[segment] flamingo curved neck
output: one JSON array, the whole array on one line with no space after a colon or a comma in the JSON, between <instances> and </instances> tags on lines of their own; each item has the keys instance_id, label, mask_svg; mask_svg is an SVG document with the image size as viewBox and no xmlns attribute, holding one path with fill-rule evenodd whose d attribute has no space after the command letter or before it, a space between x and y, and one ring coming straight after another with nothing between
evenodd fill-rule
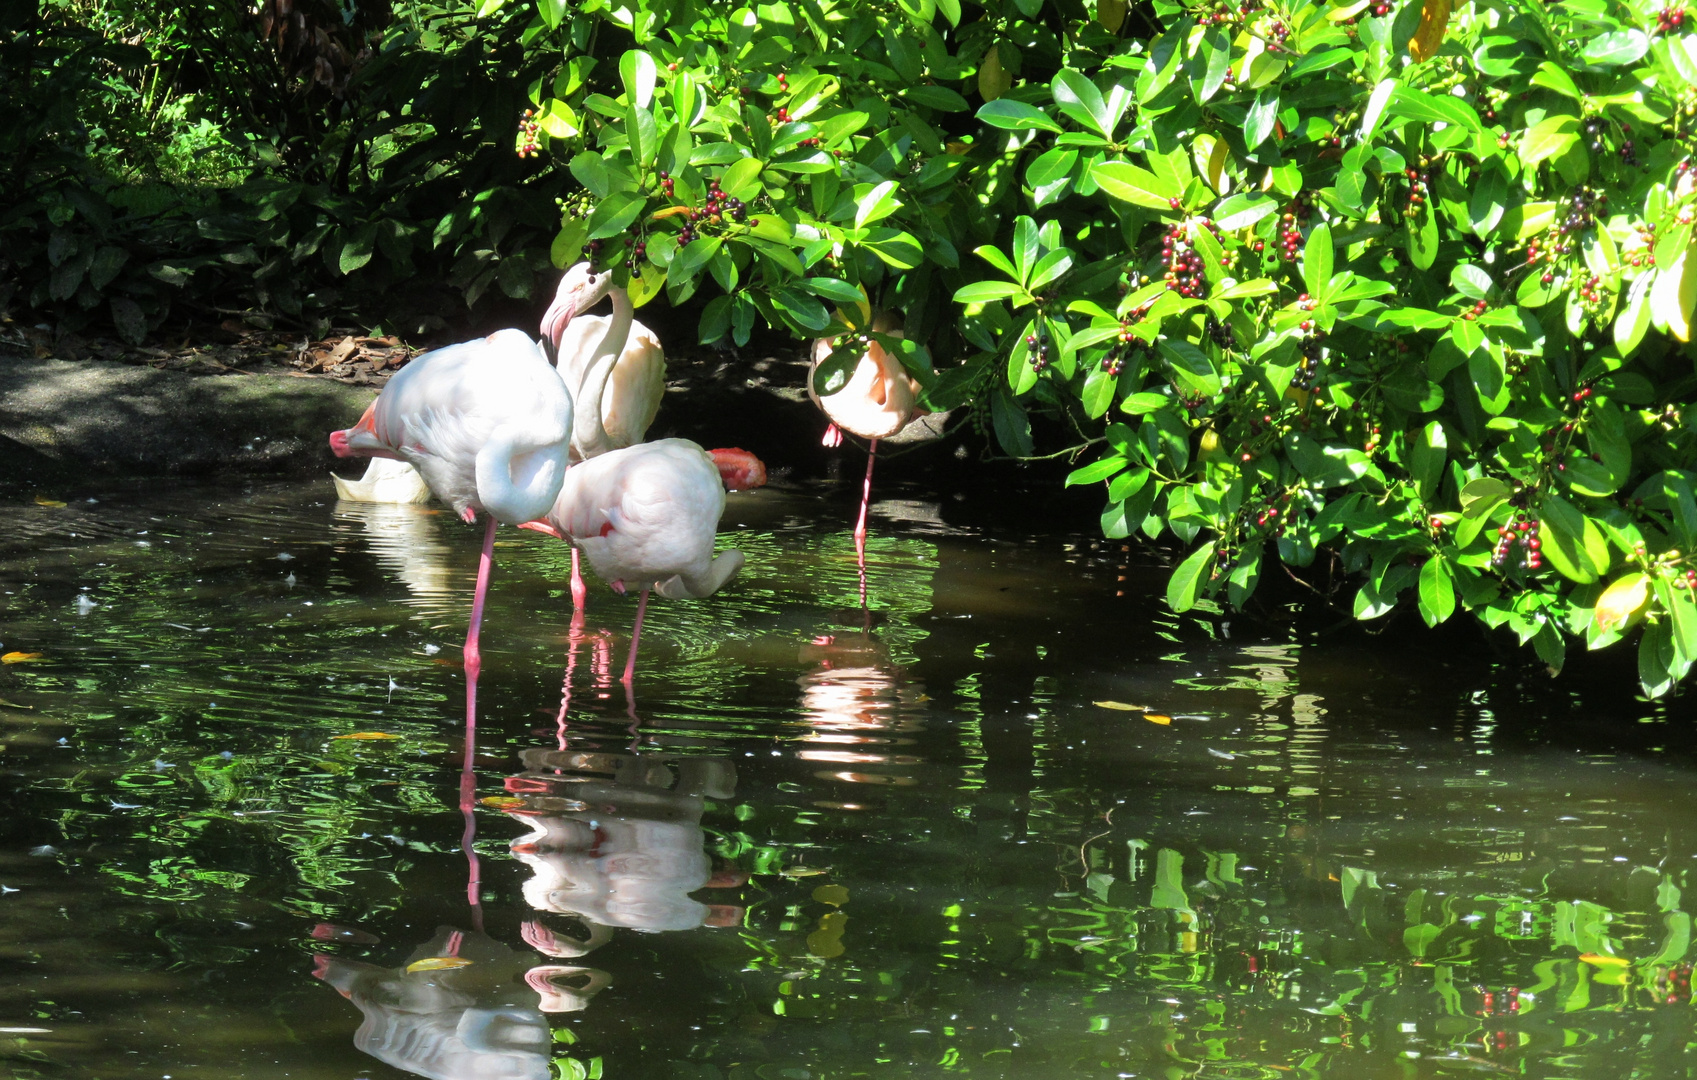
<instances>
[{"instance_id":1,"label":"flamingo curved neck","mask_svg":"<svg viewBox=\"0 0 1697 1080\"><path fill-rule=\"evenodd\" d=\"M613 287L608 292L613 308L606 330L594 352L577 407L586 411L592 430L592 443L598 445L604 442L606 437L601 410L601 404L607 383L625 347L634 317L634 308L625 289Z\"/></svg>"}]
</instances>

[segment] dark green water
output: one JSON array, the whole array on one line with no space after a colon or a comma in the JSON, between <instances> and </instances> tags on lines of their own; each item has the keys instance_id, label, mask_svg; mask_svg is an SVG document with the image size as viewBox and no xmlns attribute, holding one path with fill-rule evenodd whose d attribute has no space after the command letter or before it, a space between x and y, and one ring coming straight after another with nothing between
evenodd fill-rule
<instances>
[{"instance_id":1,"label":"dark green water","mask_svg":"<svg viewBox=\"0 0 1697 1080\"><path fill-rule=\"evenodd\" d=\"M0 666L0 1074L33 1078L448 1078L1140 1077L1145 1078L1686 1077L1694 1069L1689 892L1697 847L1689 707L1638 704L1626 674L1546 678L1467 635L1371 642L1352 630L1318 638L1271 623L1164 615L1151 558L1015 517L1000 526L948 524L958 504L888 484L872 540L871 611L862 618L845 501L805 488L733 496L724 529L750 557L742 578L713 600L652 605L633 704L618 685L634 603L594 584L587 621L572 631L562 544L504 529L486 631L475 760L463 775L464 676L457 665L480 532L431 510L340 506L316 483L52 493L70 506L8 505L0 515L0 651L41 655ZM1173 719L1165 725L1098 701L1141 705Z\"/></svg>"}]
</instances>

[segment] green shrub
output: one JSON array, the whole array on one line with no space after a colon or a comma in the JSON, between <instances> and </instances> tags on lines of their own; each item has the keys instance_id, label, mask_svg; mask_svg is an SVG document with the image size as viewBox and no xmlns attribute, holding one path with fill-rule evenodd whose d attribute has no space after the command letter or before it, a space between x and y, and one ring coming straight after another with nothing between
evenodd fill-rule
<instances>
[{"instance_id":1,"label":"green shrub","mask_svg":"<svg viewBox=\"0 0 1697 1080\"><path fill-rule=\"evenodd\" d=\"M587 250L625 270L638 301L710 290L699 334L745 341L757 319L804 337L869 334L860 297L906 316L906 342L887 341L923 380L933 409L969 408L1010 456L1033 456L1032 413L1049 414L1080 434L1070 483L1105 486L1104 533L1199 540L1168 585L1173 608L1245 603L1276 562L1300 577L1322 558L1355 578L1354 615L1373 620L1408 601L1434 626L1463 609L1515 634L1558 670L1570 635L1601 648L1637 628L1644 691L1667 692L1697 658L1697 501L1693 494L1689 322L1697 290L1689 145L1697 92L1697 43L1679 10L1601 0L1493 0L1450 9L1447 0L1125 6L1032 0L868 0L728 5L541 1L526 34L562 47L555 69L531 85L537 129L520 137L568 164L575 188L552 254L560 266ZM845 378L852 345L816 373L823 391Z\"/></svg>"}]
</instances>

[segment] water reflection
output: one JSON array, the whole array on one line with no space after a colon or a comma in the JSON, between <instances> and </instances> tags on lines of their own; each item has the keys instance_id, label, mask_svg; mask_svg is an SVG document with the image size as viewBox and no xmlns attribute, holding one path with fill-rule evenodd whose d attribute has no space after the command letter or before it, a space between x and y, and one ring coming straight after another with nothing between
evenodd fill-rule
<instances>
[{"instance_id":1,"label":"water reflection","mask_svg":"<svg viewBox=\"0 0 1697 1080\"><path fill-rule=\"evenodd\" d=\"M526 901L538 911L575 917L592 927L678 932L706 925L736 925L741 908L699 902L689 894L703 888L740 885L746 879L733 870L716 875L705 851L701 821L707 799L727 799L735 793L735 767L728 759L532 748L520 753L526 770L506 780L507 789L524 803L506 811L531 831L511 844L512 853L532 871L522 890Z\"/></svg>"},{"instance_id":2,"label":"water reflection","mask_svg":"<svg viewBox=\"0 0 1697 1080\"><path fill-rule=\"evenodd\" d=\"M924 761L912 751L917 733L922 730L926 698L921 684L909 677L904 667L892 663L887 646L867 629L857 633L820 633L799 648L799 661L811 669L796 680L801 689L800 711L809 726L795 755L802 761L838 766L814 774L820 778L847 782L904 786L918 783L913 771Z\"/></svg>"},{"instance_id":3,"label":"water reflection","mask_svg":"<svg viewBox=\"0 0 1697 1080\"><path fill-rule=\"evenodd\" d=\"M440 534L443 512L424 505L371 503L341 501L335 504L334 515L337 523L359 524L365 545L382 567L401 581L410 593L406 602L431 616L459 618L464 605L464 569L455 566L451 549Z\"/></svg>"},{"instance_id":4,"label":"water reflection","mask_svg":"<svg viewBox=\"0 0 1697 1080\"><path fill-rule=\"evenodd\" d=\"M442 927L431 940L415 949L405 965L391 968L319 954L312 974L330 985L359 1008L364 1018L353 1040L358 1049L395 1067L434 1080L546 1080L551 1074L549 1065L550 1029L543 1011L553 1000L544 995L541 1008L526 979L535 960L479 932Z\"/></svg>"}]
</instances>

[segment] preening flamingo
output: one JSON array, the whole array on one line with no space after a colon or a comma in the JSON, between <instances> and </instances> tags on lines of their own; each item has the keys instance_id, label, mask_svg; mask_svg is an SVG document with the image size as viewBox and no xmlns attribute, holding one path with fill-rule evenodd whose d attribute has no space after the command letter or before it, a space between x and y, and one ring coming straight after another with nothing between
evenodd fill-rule
<instances>
[{"instance_id":1,"label":"preening flamingo","mask_svg":"<svg viewBox=\"0 0 1697 1080\"><path fill-rule=\"evenodd\" d=\"M613 312L608 316L578 316L567 324L556 323L552 310L542 323L544 338L556 343L557 366L573 398L575 413L571 450L574 463L641 442L657 412L665 391L665 359L658 339L654 332L634 319L634 310L626 290L615 286L608 290ZM572 550L571 593L575 609L582 610L587 596L580 569L577 547Z\"/></svg>"},{"instance_id":2,"label":"preening flamingo","mask_svg":"<svg viewBox=\"0 0 1697 1080\"><path fill-rule=\"evenodd\" d=\"M910 375L899 360L875 340L868 340L847 383L837 392L822 396L814 389L813 374L821 363L835 351L837 338L821 338L814 341L808 380L808 393L831 420L822 442L827 447L839 446L843 429L870 441L863 491L854 537L861 576L862 603L865 599L865 543L872 471L879 440L898 434L918 415L925 411L918 406L921 385ZM885 311L873 319L872 330L891 337L902 338L900 317Z\"/></svg>"},{"instance_id":3,"label":"preening flamingo","mask_svg":"<svg viewBox=\"0 0 1697 1080\"><path fill-rule=\"evenodd\" d=\"M566 386L539 346L520 330L511 329L421 355L395 374L355 427L330 434L331 449L340 457L365 456L401 459L416 467L434 495L470 523L482 510L488 517L464 656L473 685L480 668L479 631L493 560L493 543L497 521L517 525L545 514L555 501L567 470L574 409ZM567 271L543 325L565 326L575 312L595 305L611 285L611 273L596 274L580 263Z\"/></svg>"},{"instance_id":4,"label":"preening flamingo","mask_svg":"<svg viewBox=\"0 0 1697 1080\"><path fill-rule=\"evenodd\" d=\"M765 484L765 467L754 455L735 449L707 451L689 440L669 439L613 450L571 467L555 503L544 519L521 525L568 540L583 551L592 568L618 592L625 592L627 584L641 590L623 682L628 686L633 680L641 627L650 590L672 599L708 597L738 573L745 559L733 548L714 556L714 541L727 487L740 490Z\"/></svg>"}]
</instances>

